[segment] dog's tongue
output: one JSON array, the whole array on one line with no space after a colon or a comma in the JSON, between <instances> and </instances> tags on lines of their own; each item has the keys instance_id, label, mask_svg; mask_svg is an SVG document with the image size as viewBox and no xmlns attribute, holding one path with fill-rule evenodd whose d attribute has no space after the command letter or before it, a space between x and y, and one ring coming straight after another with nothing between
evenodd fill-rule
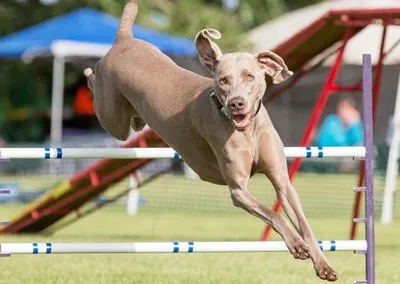
<instances>
[{"instance_id":1,"label":"dog's tongue","mask_svg":"<svg viewBox=\"0 0 400 284\"><path fill-rule=\"evenodd\" d=\"M243 121L246 117L246 115L240 114L238 115L234 115L233 118L236 123L239 123Z\"/></svg>"}]
</instances>

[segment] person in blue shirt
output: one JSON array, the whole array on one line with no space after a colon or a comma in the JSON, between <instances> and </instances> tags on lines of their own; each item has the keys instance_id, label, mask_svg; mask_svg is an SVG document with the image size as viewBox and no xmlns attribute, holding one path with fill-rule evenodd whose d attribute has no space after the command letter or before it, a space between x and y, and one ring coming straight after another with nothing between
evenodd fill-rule
<instances>
[{"instance_id":1,"label":"person in blue shirt","mask_svg":"<svg viewBox=\"0 0 400 284\"><path fill-rule=\"evenodd\" d=\"M364 134L363 125L361 120L359 111L356 108L355 102L350 98L345 98L340 100L337 106L336 114L332 114L326 117L320 128L319 132L316 139L316 144L319 146L359 146L364 144Z\"/></svg>"}]
</instances>

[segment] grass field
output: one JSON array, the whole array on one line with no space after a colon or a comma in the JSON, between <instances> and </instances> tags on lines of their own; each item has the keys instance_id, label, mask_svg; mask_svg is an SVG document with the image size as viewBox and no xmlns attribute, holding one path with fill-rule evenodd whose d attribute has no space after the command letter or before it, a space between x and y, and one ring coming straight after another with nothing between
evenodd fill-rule
<instances>
[{"instance_id":1,"label":"grass field","mask_svg":"<svg viewBox=\"0 0 400 284\"><path fill-rule=\"evenodd\" d=\"M287 253L238 253L220 254L132 254L74 255L22 255L1 259L0 283L86 283L274 283L325 283L316 278L311 262L295 260ZM114 242L192 240L198 241L257 240L264 226L262 222L232 206L227 190L197 181L190 181L170 176L162 178L143 189L142 195L147 201L139 215L132 217L126 216L124 205L112 205L83 219L51 236L35 235L13 236L1 236L1 242L40 242L44 241L57 242ZM355 176L349 175L339 178L334 175L301 175L295 184L304 202L309 220L318 239L347 239L350 223L349 212L351 208L352 196L351 188L354 184ZM400 227L397 219L391 226L376 225L376 263L377 283L400 283ZM326 255L340 275L339 283L352 283L355 279L364 279L364 255L356 255L351 252L327 252ZM274 197L272 190L264 178L258 176L252 184L255 194L267 204L272 204ZM21 207L14 205L0 206L0 217L4 220L18 213ZM201 202L192 211L188 210L197 201ZM29 179L26 183L25 187L32 186L33 179ZM363 238L363 225L359 229L359 238ZM279 240L275 234L272 239ZM194 196L200 190L202 194Z\"/></svg>"}]
</instances>

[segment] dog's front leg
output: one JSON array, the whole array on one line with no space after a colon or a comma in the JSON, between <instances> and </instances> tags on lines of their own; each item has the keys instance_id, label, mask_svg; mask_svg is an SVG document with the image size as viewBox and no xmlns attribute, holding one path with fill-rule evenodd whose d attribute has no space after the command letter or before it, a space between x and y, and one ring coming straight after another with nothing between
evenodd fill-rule
<instances>
[{"instance_id":1,"label":"dog's front leg","mask_svg":"<svg viewBox=\"0 0 400 284\"><path fill-rule=\"evenodd\" d=\"M226 147L223 151L218 153L217 157L220 169L223 176L230 189L232 201L234 205L243 209L267 223L279 234L285 242L291 254L296 258L305 259L309 257L309 250L307 245L301 237L290 227L288 222L282 215L267 208L255 199L248 190L248 183L250 178L250 174L253 161L250 151L237 149L237 147Z\"/></svg>"},{"instance_id":2,"label":"dog's front leg","mask_svg":"<svg viewBox=\"0 0 400 284\"><path fill-rule=\"evenodd\" d=\"M310 247L310 255L313 262L317 275L322 279L333 281L338 280L338 275L332 268L319 248L316 239L306 218L301 205L300 199L296 191L292 185L288 176L286 160L284 153L284 147L280 138L274 129L265 132L260 135L259 143L260 163L264 172L272 183L275 189L278 200L280 201L286 213L297 230L304 240Z\"/></svg>"}]
</instances>

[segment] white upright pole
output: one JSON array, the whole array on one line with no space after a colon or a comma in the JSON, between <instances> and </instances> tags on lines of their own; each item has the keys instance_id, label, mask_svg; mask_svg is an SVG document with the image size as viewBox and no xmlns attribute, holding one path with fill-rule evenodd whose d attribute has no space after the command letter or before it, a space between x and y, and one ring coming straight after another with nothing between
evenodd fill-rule
<instances>
[{"instance_id":1,"label":"white upright pole","mask_svg":"<svg viewBox=\"0 0 400 284\"><path fill-rule=\"evenodd\" d=\"M396 185L398 169L399 150L400 144L400 74L399 77L398 86L394 113L392 121L393 123L393 131L392 138L390 144L388 159L384 193L382 207L381 219L381 223L386 224L391 224L393 217L393 202L394 196L396 189Z\"/></svg>"},{"instance_id":2,"label":"white upright pole","mask_svg":"<svg viewBox=\"0 0 400 284\"><path fill-rule=\"evenodd\" d=\"M128 194L127 201L127 213L129 216L133 216L137 214L139 205L139 190L137 187L140 177L139 178L140 172L138 169L137 171L129 176L129 184L130 190Z\"/></svg>"},{"instance_id":3,"label":"white upright pole","mask_svg":"<svg viewBox=\"0 0 400 284\"><path fill-rule=\"evenodd\" d=\"M65 64L65 58L61 57L54 56L53 63L52 101L51 112L51 125L50 134L51 142L52 146L55 146L62 141L62 137L63 113L64 82Z\"/></svg>"}]
</instances>

